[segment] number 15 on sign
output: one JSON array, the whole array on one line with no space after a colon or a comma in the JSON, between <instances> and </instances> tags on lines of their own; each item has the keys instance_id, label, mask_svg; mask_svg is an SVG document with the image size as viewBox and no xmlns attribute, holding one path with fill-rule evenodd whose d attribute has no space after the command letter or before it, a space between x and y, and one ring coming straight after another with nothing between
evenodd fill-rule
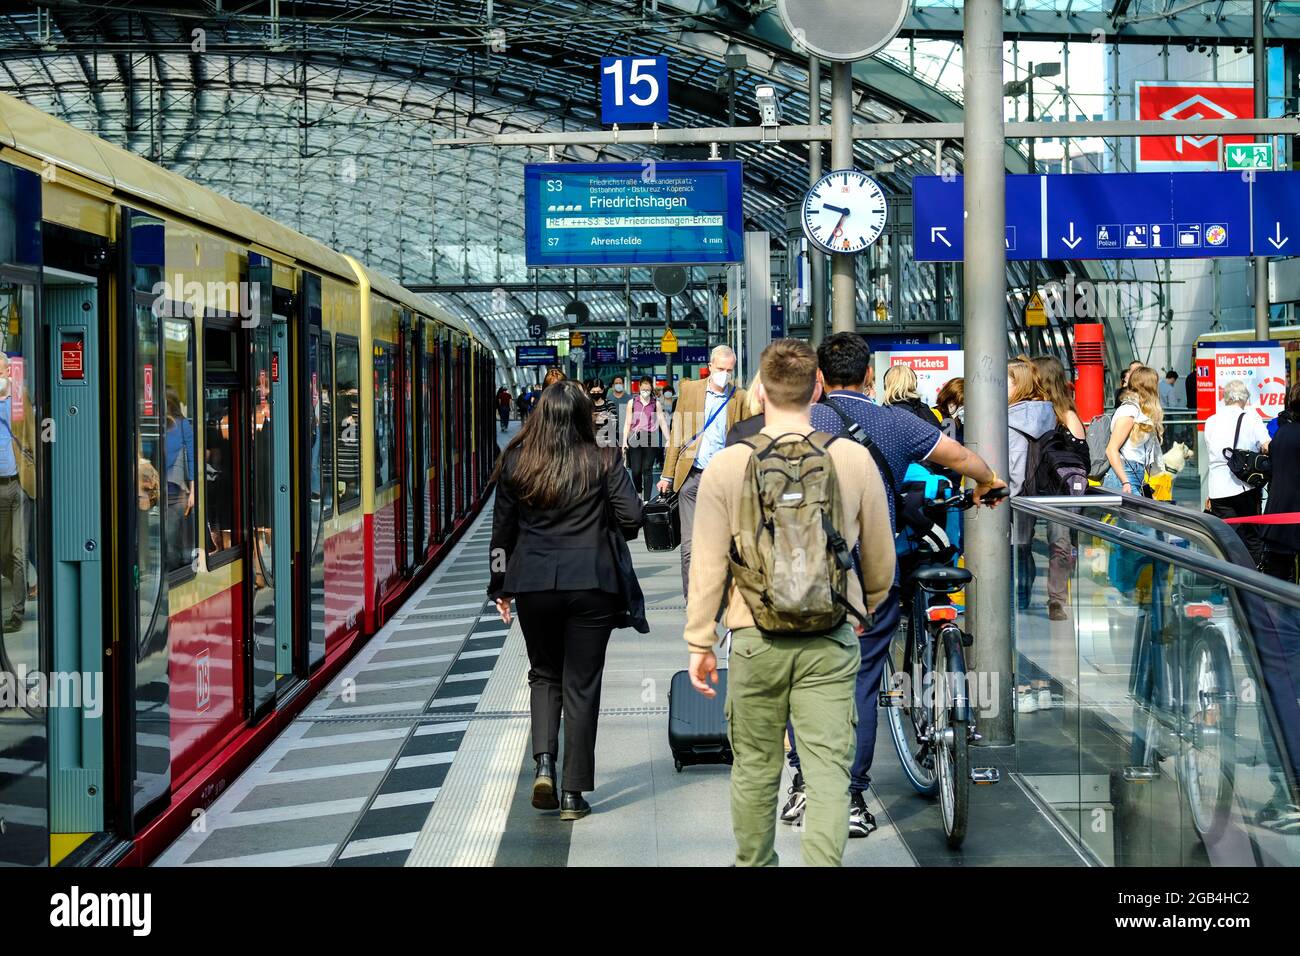
<instances>
[{"instance_id":1,"label":"number 15 on sign","mask_svg":"<svg viewBox=\"0 0 1300 956\"><path fill-rule=\"evenodd\" d=\"M638 123L667 123L669 118L668 91L668 57L604 57L601 61L601 117L603 125Z\"/></svg>"}]
</instances>

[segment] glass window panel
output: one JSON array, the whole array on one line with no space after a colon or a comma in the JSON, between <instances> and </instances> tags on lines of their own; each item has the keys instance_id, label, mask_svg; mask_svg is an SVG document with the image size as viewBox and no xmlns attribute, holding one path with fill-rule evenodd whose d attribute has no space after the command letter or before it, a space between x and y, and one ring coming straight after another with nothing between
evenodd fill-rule
<instances>
[{"instance_id":1,"label":"glass window panel","mask_svg":"<svg viewBox=\"0 0 1300 956\"><path fill-rule=\"evenodd\" d=\"M197 527L196 486L198 445L195 439L194 416L195 408L193 331L189 321L169 319L163 322L165 404L164 449L165 519L167 566L170 573L193 569L196 553Z\"/></svg>"},{"instance_id":2,"label":"glass window panel","mask_svg":"<svg viewBox=\"0 0 1300 956\"><path fill-rule=\"evenodd\" d=\"M337 417L336 421L339 506L340 513L351 510L359 503L361 483L361 425L359 348L357 341L340 336L337 341L336 370L336 383Z\"/></svg>"}]
</instances>

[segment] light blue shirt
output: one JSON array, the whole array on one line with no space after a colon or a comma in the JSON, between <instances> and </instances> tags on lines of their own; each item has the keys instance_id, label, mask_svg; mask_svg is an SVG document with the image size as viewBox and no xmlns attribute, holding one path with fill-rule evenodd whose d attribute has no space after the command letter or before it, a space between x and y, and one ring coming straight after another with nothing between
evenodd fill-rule
<instances>
[{"instance_id":1,"label":"light blue shirt","mask_svg":"<svg viewBox=\"0 0 1300 956\"><path fill-rule=\"evenodd\" d=\"M7 398L0 401L0 476L11 477L16 475L18 470L14 450L14 438L11 426L11 399Z\"/></svg>"},{"instance_id":2,"label":"light blue shirt","mask_svg":"<svg viewBox=\"0 0 1300 956\"><path fill-rule=\"evenodd\" d=\"M727 411L721 410L698 438L699 443L695 459L695 467L704 468L712 458L716 454L725 447L727 430ZM706 387L704 415L706 422L727 400L727 395L735 390L730 386L727 392L720 394Z\"/></svg>"}]
</instances>

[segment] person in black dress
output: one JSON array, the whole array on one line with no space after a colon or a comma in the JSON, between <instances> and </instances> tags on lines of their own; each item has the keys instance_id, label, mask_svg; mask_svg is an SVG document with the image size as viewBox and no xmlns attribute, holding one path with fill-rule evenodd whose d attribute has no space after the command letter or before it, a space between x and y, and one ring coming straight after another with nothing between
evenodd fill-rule
<instances>
[{"instance_id":1,"label":"person in black dress","mask_svg":"<svg viewBox=\"0 0 1300 956\"><path fill-rule=\"evenodd\" d=\"M1286 410L1279 417L1281 423L1269 446L1269 453L1272 460L1272 475L1265 515L1295 513L1300 512L1300 482L1295 478L1300 472L1300 382L1290 388ZM1261 527L1265 551L1263 568L1267 573L1294 583L1300 583L1297 570L1300 551L1300 524L1266 524Z\"/></svg>"},{"instance_id":2,"label":"person in black dress","mask_svg":"<svg viewBox=\"0 0 1300 956\"><path fill-rule=\"evenodd\" d=\"M617 616L623 609L617 569L608 536L611 522L628 538L643 524L642 505L616 445L598 446L591 399L581 384L565 380L547 387L518 434L506 445L493 477L497 484L490 554L489 597L494 598L503 623L511 622L511 599L515 601L528 653L533 752L536 764L532 806L545 810L560 809L561 820L578 820L591 811L582 793L594 789L595 745L606 647ZM555 771L561 713L564 717L563 796L556 800Z\"/></svg>"}]
</instances>

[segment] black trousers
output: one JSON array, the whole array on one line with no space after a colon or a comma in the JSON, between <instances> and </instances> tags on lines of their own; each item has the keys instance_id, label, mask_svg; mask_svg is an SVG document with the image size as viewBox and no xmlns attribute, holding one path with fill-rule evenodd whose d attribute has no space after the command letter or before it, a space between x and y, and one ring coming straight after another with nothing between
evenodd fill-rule
<instances>
[{"instance_id":1,"label":"black trousers","mask_svg":"<svg viewBox=\"0 0 1300 956\"><path fill-rule=\"evenodd\" d=\"M515 598L530 663L529 676L533 755L558 753L560 717L564 715L564 751L561 789L568 791L589 791L594 789L594 758L605 654L619 600L618 596L598 590L579 590L520 593Z\"/></svg>"},{"instance_id":2,"label":"black trousers","mask_svg":"<svg viewBox=\"0 0 1300 956\"><path fill-rule=\"evenodd\" d=\"M632 475L634 487L643 500L648 501L654 497L654 486L656 482L655 472L656 462L655 454L657 449L650 446L639 446L633 445L628 448L627 464Z\"/></svg>"},{"instance_id":3,"label":"black trousers","mask_svg":"<svg viewBox=\"0 0 1300 956\"><path fill-rule=\"evenodd\" d=\"M1252 489L1235 496L1209 499L1208 513L1221 519L1261 515L1262 489ZM1264 558L1264 545L1260 526L1253 524L1240 524L1232 526L1246 546L1257 568L1262 566Z\"/></svg>"}]
</instances>

